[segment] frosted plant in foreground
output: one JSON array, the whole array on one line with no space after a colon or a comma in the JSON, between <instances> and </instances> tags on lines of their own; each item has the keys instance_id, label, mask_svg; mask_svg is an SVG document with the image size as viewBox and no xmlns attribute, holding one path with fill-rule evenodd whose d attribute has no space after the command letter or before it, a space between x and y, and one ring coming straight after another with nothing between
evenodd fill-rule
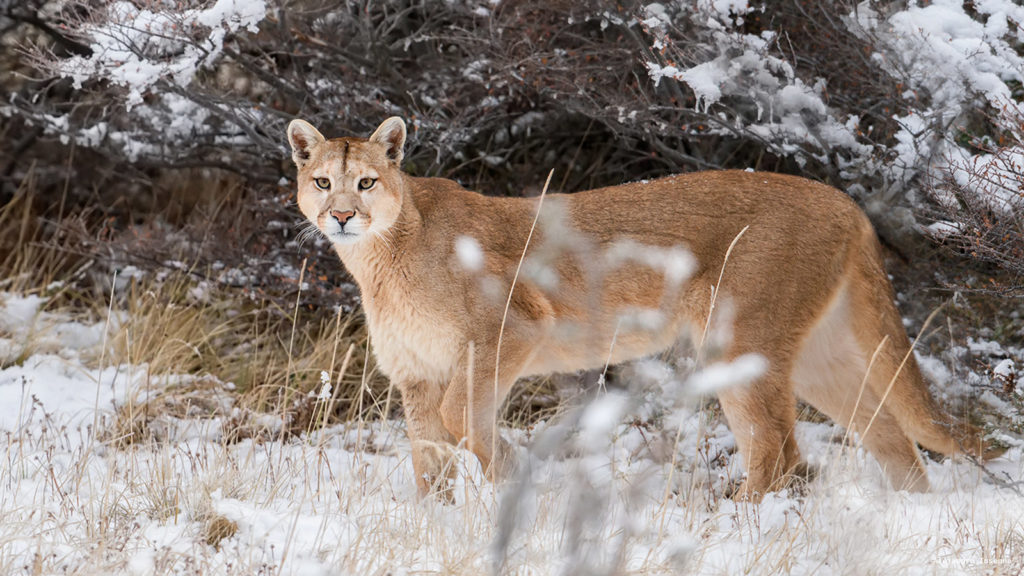
<instances>
[{"instance_id":1,"label":"frosted plant in foreground","mask_svg":"<svg viewBox=\"0 0 1024 576\"><path fill-rule=\"evenodd\" d=\"M474 238L467 236L459 236L456 240L455 247L456 255L460 264L468 271L479 271L483 267L484 261L484 256L479 244Z\"/></svg>"},{"instance_id":2,"label":"frosted plant in foreground","mask_svg":"<svg viewBox=\"0 0 1024 576\"><path fill-rule=\"evenodd\" d=\"M321 387L317 396L317 401L324 402L331 398L332 391L332 387L329 374L325 371L320 371L320 377Z\"/></svg>"},{"instance_id":3,"label":"frosted plant in foreground","mask_svg":"<svg viewBox=\"0 0 1024 576\"><path fill-rule=\"evenodd\" d=\"M590 399L575 407L537 434L517 478L503 489L497 534L493 544L495 574L515 563L527 527L538 520L534 502L546 489L536 484L559 454L572 454L573 459L556 482L572 496L547 513L564 518L560 563L569 574L617 573L629 567L636 570L637 554L643 542L657 535L659 539L668 536L649 526L644 507L656 493L662 496L661 506L669 506L669 494L682 479L664 471L682 463L673 454L696 442L703 425L691 429L695 402L703 395L747 384L761 374L767 365L763 357L747 354L730 363L719 362L697 369L681 358L676 365L654 359L637 360L625 374L626 389L596 390ZM696 546L686 533L675 533L665 543L669 545L657 554L657 561L677 570L688 563ZM725 485L729 476L720 473L717 482ZM693 435L684 440L684 430Z\"/></svg>"}]
</instances>

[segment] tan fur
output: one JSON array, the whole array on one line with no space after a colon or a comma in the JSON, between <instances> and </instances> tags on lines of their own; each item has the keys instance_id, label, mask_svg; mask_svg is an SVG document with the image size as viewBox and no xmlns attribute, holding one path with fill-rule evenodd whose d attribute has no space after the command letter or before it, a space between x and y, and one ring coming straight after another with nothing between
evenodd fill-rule
<instances>
[{"instance_id":1,"label":"tan fur","mask_svg":"<svg viewBox=\"0 0 1024 576\"><path fill-rule=\"evenodd\" d=\"M402 120L390 117L369 139L349 138L326 140L308 122L294 120L287 130L298 170L299 209L327 236L359 285L376 358L403 396L419 493L441 490L450 473L451 444L464 441L493 479L511 467L509 449L495 432L495 417L515 381L523 375L580 370L661 352L691 334L703 335L714 288L719 308L728 307L732 321L725 359L756 352L769 361L767 371L752 384L719 392L721 404L747 466L747 478L738 495L753 498L780 487L803 465L793 435L797 396L859 433L896 487L925 491L929 485L914 442L944 453L983 450L977 430L965 426L954 429L927 392L894 304L875 235L866 217L845 195L823 184L791 176L733 171L695 173L565 195L549 194L521 276L513 289L507 317L504 306L538 206L538 199L485 197L444 179L414 178L400 171L406 132ZM642 262L643 246L672 256L671 249L686 248L696 260L692 274L680 284L656 263ZM482 270L462 264L454 247L462 235L474 239L483 252ZM330 213L355 213L342 228ZM315 178L330 179L330 192L316 189ZM357 190L362 178L377 179L370 190Z\"/></svg>"}]
</instances>

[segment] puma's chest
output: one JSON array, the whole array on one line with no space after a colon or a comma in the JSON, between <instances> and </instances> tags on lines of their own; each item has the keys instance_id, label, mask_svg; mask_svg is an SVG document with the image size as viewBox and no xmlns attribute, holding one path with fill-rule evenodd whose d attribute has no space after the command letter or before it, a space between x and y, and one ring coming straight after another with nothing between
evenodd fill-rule
<instances>
[{"instance_id":1,"label":"puma's chest","mask_svg":"<svg viewBox=\"0 0 1024 576\"><path fill-rule=\"evenodd\" d=\"M437 306L426 306L398 293L389 293L369 298L364 297L364 306L367 316L372 348L381 368L393 381L424 380L446 384L453 376L459 357L462 339L452 323L444 318L443 310L439 310Z\"/></svg>"}]
</instances>

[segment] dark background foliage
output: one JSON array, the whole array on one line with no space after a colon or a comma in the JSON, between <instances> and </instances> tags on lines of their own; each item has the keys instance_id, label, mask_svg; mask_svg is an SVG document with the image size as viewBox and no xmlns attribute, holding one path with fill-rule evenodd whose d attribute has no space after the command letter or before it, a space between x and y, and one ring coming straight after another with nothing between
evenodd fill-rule
<instances>
[{"instance_id":1,"label":"dark background foliage","mask_svg":"<svg viewBox=\"0 0 1024 576\"><path fill-rule=\"evenodd\" d=\"M954 207L928 201L930 187L956 187L954 180L937 181L921 169L899 183L883 167L894 160L901 116L932 104L926 90L907 91L910 71L880 66L874 56L886 49L877 36L850 23L858 7L847 1L772 0L745 14L718 15L721 26L708 25L708 8L679 2L663 8L660 22L642 3L513 0L497 3L415 1L347 2L269 0L258 28L229 29L215 54L202 61L187 84L165 73L146 86L133 105L127 88L100 67L76 81L68 76L69 62L90 60L116 12L115 3L92 1L57 3L30 0L0 2L0 32L3 36L0 198L8 204L31 176L34 208L41 225L65 238L66 249L82 258L96 258L114 268L129 265L154 270L174 265L253 293L291 299L297 286L294 272L312 255L306 298L315 304L353 303L354 291L322 243L295 241L300 228L283 131L290 118L305 117L330 136L366 135L388 115L402 115L412 128L405 169L415 174L444 176L491 195L536 194L549 170L555 170L553 190L571 191L699 169L750 168L798 174L831 183L853 195L868 211L886 245L907 264L926 258L954 258L948 284L963 287L970 270L994 280L986 288L1019 296L1021 211L993 216L967 192ZM767 39L757 52L780 85L813 87L830 111L800 110L796 119L812 133L803 140L756 129L767 95L752 95L762 80L745 79L711 105L703 107L686 83L673 77L651 78L650 65L683 70L718 58L742 55L742 35ZM192 2L135 2L129 5L181 19L179 25L147 35L107 35L147 62L172 62L190 49L208 51L211 29L191 24L186 15L212 3ZM858 116L855 153L813 135L827 119ZM1000 132L998 120L967 113L962 132L974 151ZM963 223L959 234L941 237L952 249L941 253L922 227L931 217Z\"/></svg>"}]
</instances>

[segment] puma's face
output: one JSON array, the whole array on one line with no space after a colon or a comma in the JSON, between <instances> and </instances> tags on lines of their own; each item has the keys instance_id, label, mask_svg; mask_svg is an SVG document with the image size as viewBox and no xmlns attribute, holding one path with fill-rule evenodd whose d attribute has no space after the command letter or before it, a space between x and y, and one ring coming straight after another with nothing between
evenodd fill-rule
<instances>
[{"instance_id":1,"label":"puma's face","mask_svg":"<svg viewBox=\"0 0 1024 576\"><path fill-rule=\"evenodd\" d=\"M399 217L403 196L401 174L399 169L406 132L404 123L400 119L392 118L383 123L369 139L345 138L326 140L314 127L302 120L295 120L289 125L288 134L298 172L298 202L301 212L334 244L350 244L381 235L393 225Z\"/></svg>"}]
</instances>

